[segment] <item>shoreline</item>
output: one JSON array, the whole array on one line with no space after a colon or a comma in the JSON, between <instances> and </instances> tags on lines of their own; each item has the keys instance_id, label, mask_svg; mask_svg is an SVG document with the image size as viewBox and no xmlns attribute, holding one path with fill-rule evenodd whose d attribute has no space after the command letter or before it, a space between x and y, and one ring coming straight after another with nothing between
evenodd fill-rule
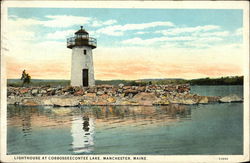
<instances>
[{"instance_id":1,"label":"shoreline","mask_svg":"<svg viewBox=\"0 0 250 163\"><path fill-rule=\"evenodd\" d=\"M158 85L136 86L124 86L122 83L117 86L111 85L100 85L92 87L71 87L73 86L60 87L62 86L54 87L7 87L7 105L34 106L54 106L69 107L92 106L156 106L176 104L186 105L203 104L217 103L234 102L241 102L244 100L236 95L229 95L224 97L216 96L202 96L195 94L190 93L190 85L186 84L176 85L173 84L169 85Z\"/></svg>"}]
</instances>

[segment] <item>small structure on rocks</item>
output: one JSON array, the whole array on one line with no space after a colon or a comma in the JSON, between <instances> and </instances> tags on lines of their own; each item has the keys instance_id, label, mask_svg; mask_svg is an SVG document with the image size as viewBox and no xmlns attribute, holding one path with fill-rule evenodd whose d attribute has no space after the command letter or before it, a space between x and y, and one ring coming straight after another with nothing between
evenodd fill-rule
<instances>
[{"instance_id":1,"label":"small structure on rocks","mask_svg":"<svg viewBox=\"0 0 250 163\"><path fill-rule=\"evenodd\" d=\"M97 42L95 38L89 37L89 35L87 31L86 32L81 25L81 29L76 32L74 37L71 37L67 39L67 48L73 49L72 50L71 73L71 85L74 86L82 86L86 87L95 85L94 73L93 60L92 49L96 48L97 44Z\"/></svg>"}]
</instances>

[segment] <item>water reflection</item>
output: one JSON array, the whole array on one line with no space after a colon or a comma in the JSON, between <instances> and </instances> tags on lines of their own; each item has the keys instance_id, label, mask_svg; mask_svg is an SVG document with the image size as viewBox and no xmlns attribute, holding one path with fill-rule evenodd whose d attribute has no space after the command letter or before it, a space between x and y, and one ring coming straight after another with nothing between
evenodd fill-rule
<instances>
[{"instance_id":1,"label":"water reflection","mask_svg":"<svg viewBox=\"0 0 250 163\"><path fill-rule=\"evenodd\" d=\"M68 149L76 154L91 153L94 151L96 129L99 133L103 130L111 130L120 129L128 127L132 129L139 130L140 128L171 125L175 125L182 121L191 120L191 111L190 106L184 105L169 105L167 106L151 106L153 107L137 106L132 107L130 106L97 106L77 108L75 107L56 107L26 107L8 106L8 129L13 127L21 129L24 138L18 138L21 139L25 139L26 143L33 144L43 140L37 140L37 133L44 133L45 129L48 133L59 132L64 132L68 140L73 140ZM65 130L70 130L66 134ZM15 140L11 140L14 145ZM7 133L11 135L15 133ZM62 143L65 141L61 141L58 143ZM41 147L33 147L37 149Z\"/></svg>"},{"instance_id":2,"label":"water reflection","mask_svg":"<svg viewBox=\"0 0 250 163\"><path fill-rule=\"evenodd\" d=\"M25 137L29 135L30 135L32 129L31 124L31 115L29 114L25 114L22 119L22 130L23 134Z\"/></svg>"},{"instance_id":3,"label":"water reflection","mask_svg":"<svg viewBox=\"0 0 250 163\"><path fill-rule=\"evenodd\" d=\"M71 134L73 138L72 147L73 151L76 153L91 153L94 149L94 122L93 118L90 118L86 116L80 117L82 116L74 116L73 119L71 129Z\"/></svg>"}]
</instances>

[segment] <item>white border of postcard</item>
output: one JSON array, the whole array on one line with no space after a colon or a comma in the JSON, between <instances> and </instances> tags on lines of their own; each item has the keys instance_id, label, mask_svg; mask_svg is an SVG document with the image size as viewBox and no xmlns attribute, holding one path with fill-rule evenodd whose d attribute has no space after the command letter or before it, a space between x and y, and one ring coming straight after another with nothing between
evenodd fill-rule
<instances>
[{"instance_id":1,"label":"white border of postcard","mask_svg":"<svg viewBox=\"0 0 250 163\"><path fill-rule=\"evenodd\" d=\"M7 11L8 7L37 7L44 8L48 7L63 8L154 8L169 9L173 8L178 9L190 8L195 9L243 9L243 40L245 54L244 73L244 155L143 155L147 160L132 160L134 162L244 162L249 160L249 2L247 1L171 1L9 1L5 0L1 2L1 43L4 38L4 34L6 29L5 27L7 19ZM6 110L7 106L6 97L6 70L4 57L5 49L1 47L1 119L1 162L132 162L129 160L122 160L123 157L134 157L133 155L67 155L6 155L6 129L7 125L6 118ZM98 157L111 156L120 157L121 160L91 160L89 159L93 156ZM16 159L20 156L23 157L28 157L25 159ZM27 159L29 157L37 157L37 159ZM142 157L137 154L135 157ZM67 158L66 160L62 159L63 157Z\"/></svg>"}]
</instances>

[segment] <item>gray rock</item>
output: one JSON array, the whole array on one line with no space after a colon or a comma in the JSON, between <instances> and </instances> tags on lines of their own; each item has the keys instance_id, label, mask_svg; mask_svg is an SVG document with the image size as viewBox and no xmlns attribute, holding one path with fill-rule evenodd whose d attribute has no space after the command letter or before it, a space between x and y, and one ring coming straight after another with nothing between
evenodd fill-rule
<instances>
[{"instance_id":1,"label":"gray rock","mask_svg":"<svg viewBox=\"0 0 250 163\"><path fill-rule=\"evenodd\" d=\"M11 99L14 99L15 97L16 96L12 95L8 97Z\"/></svg>"},{"instance_id":2,"label":"gray rock","mask_svg":"<svg viewBox=\"0 0 250 163\"><path fill-rule=\"evenodd\" d=\"M54 90L54 88L50 88L46 90L49 92L51 91Z\"/></svg>"},{"instance_id":3,"label":"gray rock","mask_svg":"<svg viewBox=\"0 0 250 163\"><path fill-rule=\"evenodd\" d=\"M64 95L69 95L70 93L69 92L65 92Z\"/></svg>"},{"instance_id":4,"label":"gray rock","mask_svg":"<svg viewBox=\"0 0 250 163\"><path fill-rule=\"evenodd\" d=\"M42 94L46 94L48 92L45 90L41 90L40 93Z\"/></svg>"},{"instance_id":5,"label":"gray rock","mask_svg":"<svg viewBox=\"0 0 250 163\"><path fill-rule=\"evenodd\" d=\"M207 97L206 96L202 96L199 101L200 104L207 104L209 101Z\"/></svg>"},{"instance_id":6,"label":"gray rock","mask_svg":"<svg viewBox=\"0 0 250 163\"><path fill-rule=\"evenodd\" d=\"M32 95L34 95L38 94L38 89L33 89L31 92Z\"/></svg>"},{"instance_id":7,"label":"gray rock","mask_svg":"<svg viewBox=\"0 0 250 163\"><path fill-rule=\"evenodd\" d=\"M99 91L95 94L99 95L103 95L105 93L103 91Z\"/></svg>"},{"instance_id":8,"label":"gray rock","mask_svg":"<svg viewBox=\"0 0 250 163\"><path fill-rule=\"evenodd\" d=\"M119 86L119 88L123 88L124 84L121 83L117 86Z\"/></svg>"},{"instance_id":9,"label":"gray rock","mask_svg":"<svg viewBox=\"0 0 250 163\"><path fill-rule=\"evenodd\" d=\"M244 100L242 98L236 95L227 95L229 96L225 96L219 99L219 101L224 103L233 102L241 102Z\"/></svg>"},{"instance_id":10,"label":"gray rock","mask_svg":"<svg viewBox=\"0 0 250 163\"><path fill-rule=\"evenodd\" d=\"M79 104L80 100L78 98L68 97L54 97L46 99L45 99L42 101L43 105L61 106L77 106Z\"/></svg>"}]
</instances>

